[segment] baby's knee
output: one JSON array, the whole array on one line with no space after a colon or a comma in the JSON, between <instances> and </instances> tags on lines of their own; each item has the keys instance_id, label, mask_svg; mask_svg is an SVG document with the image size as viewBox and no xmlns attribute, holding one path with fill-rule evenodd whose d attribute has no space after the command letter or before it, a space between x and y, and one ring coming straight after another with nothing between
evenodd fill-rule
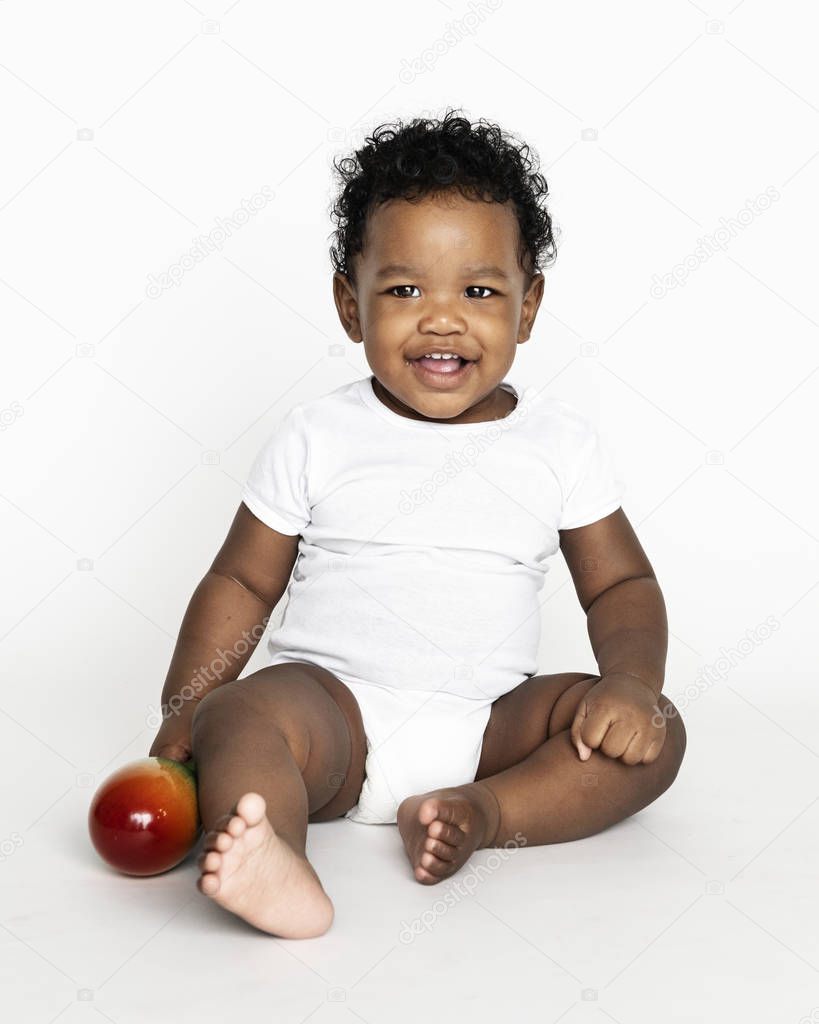
<instances>
[{"instance_id":1,"label":"baby's knee","mask_svg":"<svg viewBox=\"0 0 819 1024\"><path fill-rule=\"evenodd\" d=\"M206 730L226 717L230 707L235 707L234 694L229 692L229 684L225 684L208 692L198 701L193 713L191 721L192 734L201 736Z\"/></svg>"},{"instance_id":2,"label":"baby's knee","mask_svg":"<svg viewBox=\"0 0 819 1024\"><path fill-rule=\"evenodd\" d=\"M673 703L662 692L658 698L657 703L665 720L666 730L666 737L663 749L667 766L671 774L668 782L669 786L676 776L685 754L687 739L685 727L679 711Z\"/></svg>"},{"instance_id":3,"label":"baby's knee","mask_svg":"<svg viewBox=\"0 0 819 1024\"><path fill-rule=\"evenodd\" d=\"M289 748L300 764L305 760L310 747L308 723L303 712L304 691L300 681L274 672L275 667L218 686L203 697L194 711L191 727L194 752L200 747L228 742L240 748L249 749L268 744L271 735L277 735Z\"/></svg>"},{"instance_id":4,"label":"baby's knee","mask_svg":"<svg viewBox=\"0 0 819 1024\"><path fill-rule=\"evenodd\" d=\"M242 727L243 723L250 721L259 716L261 709L241 679L222 684L207 693L199 701L192 716L191 725L193 734L201 736L212 729L222 731L229 728L234 733Z\"/></svg>"}]
</instances>

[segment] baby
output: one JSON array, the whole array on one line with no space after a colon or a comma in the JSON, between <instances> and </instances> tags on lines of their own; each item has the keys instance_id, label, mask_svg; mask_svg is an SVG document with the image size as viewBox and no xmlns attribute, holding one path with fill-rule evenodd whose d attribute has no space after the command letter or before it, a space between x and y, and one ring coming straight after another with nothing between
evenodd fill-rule
<instances>
[{"instance_id":1,"label":"baby","mask_svg":"<svg viewBox=\"0 0 819 1024\"><path fill-rule=\"evenodd\" d=\"M544 291L543 260L555 256L546 185L526 147L483 119L474 124L449 109L443 118L377 128L364 147L335 165L342 183L335 207L334 300L348 339L362 344L371 375L294 406L281 418L252 465L228 536L189 602L163 690L163 721L149 754L195 763L204 838L197 889L259 929L286 938L318 937L333 923L334 907L305 853L308 824L344 817L363 824L396 823L416 881L430 886L457 873L477 848L562 843L590 836L639 811L670 787L683 759L686 732L673 704L662 694L667 646L666 608L654 572L621 506L623 487L593 423L570 404L543 394L546 385L515 385L507 379L518 345L528 341ZM565 558L586 622L599 673L536 674L543 581L558 547ZM289 597L282 623L269 637L267 666L238 679L284 591Z\"/></svg>"}]
</instances>

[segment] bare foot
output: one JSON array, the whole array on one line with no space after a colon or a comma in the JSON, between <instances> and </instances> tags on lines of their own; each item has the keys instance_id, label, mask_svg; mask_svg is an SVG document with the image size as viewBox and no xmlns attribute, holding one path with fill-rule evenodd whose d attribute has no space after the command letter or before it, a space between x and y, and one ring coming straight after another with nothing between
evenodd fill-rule
<instances>
[{"instance_id":1,"label":"bare foot","mask_svg":"<svg viewBox=\"0 0 819 1024\"><path fill-rule=\"evenodd\" d=\"M262 930L283 938L307 938L321 935L329 929L334 915L334 908L316 873L306 858L298 854L275 832L266 816L266 802L260 794L248 792L239 799L232 813L219 820L224 825L207 833L197 864L201 872L196 888L220 905Z\"/></svg>"},{"instance_id":2,"label":"bare foot","mask_svg":"<svg viewBox=\"0 0 819 1024\"><path fill-rule=\"evenodd\" d=\"M484 845L497 831L497 804L485 790L476 791L474 784L463 787L440 789L424 794L409 797L402 801L397 810L397 824L416 879L423 884L435 884L452 875L462 867L476 849Z\"/></svg>"}]
</instances>

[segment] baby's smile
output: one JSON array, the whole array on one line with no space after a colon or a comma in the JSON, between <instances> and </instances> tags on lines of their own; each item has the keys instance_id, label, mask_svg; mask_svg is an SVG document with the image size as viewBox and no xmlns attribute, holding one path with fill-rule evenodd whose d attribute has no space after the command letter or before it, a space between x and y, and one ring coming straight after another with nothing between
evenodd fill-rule
<instances>
[{"instance_id":1,"label":"baby's smile","mask_svg":"<svg viewBox=\"0 0 819 1024\"><path fill-rule=\"evenodd\" d=\"M419 375L421 382L436 389L447 390L457 388L464 383L477 360L468 358L460 354L455 350L449 350L445 352L431 350L427 353L417 357L408 357L407 362Z\"/></svg>"}]
</instances>

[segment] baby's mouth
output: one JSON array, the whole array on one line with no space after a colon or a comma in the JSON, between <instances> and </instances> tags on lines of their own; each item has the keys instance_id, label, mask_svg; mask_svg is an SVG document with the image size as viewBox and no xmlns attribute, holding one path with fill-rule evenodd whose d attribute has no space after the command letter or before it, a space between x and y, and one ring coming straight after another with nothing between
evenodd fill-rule
<instances>
[{"instance_id":1,"label":"baby's mouth","mask_svg":"<svg viewBox=\"0 0 819 1024\"><path fill-rule=\"evenodd\" d=\"M468 360L460 356L456 356L445 358L438 358L427 356L423 356L415 359L409 360L422 368L434 373L445 375L456 373L474 360Z\"/></svg>"}]
</instances>

